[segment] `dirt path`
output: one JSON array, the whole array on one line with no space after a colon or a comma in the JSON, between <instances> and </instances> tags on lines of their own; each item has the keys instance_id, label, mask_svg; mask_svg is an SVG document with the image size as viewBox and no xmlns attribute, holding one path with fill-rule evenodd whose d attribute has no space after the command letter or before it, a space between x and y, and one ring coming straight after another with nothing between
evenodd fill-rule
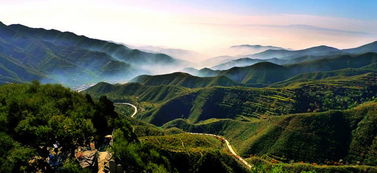
<instances>
[{"instance_id":1,"label":"dirt path","mask_svg":"<svg viewBox=\"0 0 377 173\"><path fill-rule=\"evenodd\" d=\"M248 168L251 169L252 167L252 165L251 165L235 152L233 148L230 144L228 140L221 136L212 134L202 133L194 133L188 132L186 133L197 135L201 135L212 136L222 140L223 141L224 141L227 146L228 149L233 155L234 156L240 161Z\"/></svg>"}]
</instances>

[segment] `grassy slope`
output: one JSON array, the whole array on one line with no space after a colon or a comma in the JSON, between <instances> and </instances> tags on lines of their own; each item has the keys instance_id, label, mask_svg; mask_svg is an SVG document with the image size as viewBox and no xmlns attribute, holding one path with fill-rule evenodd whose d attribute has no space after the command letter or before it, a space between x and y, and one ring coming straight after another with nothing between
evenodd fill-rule
<instances>
[{"instance_id":1,"label":"grassy slope","mask_svg":"<svg viewBox=\"0 0 377 173\"><path fill-rule=\"evenodd\" d=\"M233 87L219 87L205 88L189 92L186 94L172 98L148 112L144 112L138 117L157 125L162 125L167 122L179 118L189 119L191 123L212 118L226 118L249 117L262 117L272 115L281 115L290 113L309 112L319 112L334 109L340 110L349 108L374 98L377 94L376 86L377 78L375 73L362 74L362 75L332 79L327 79L309 82L294 83L284 88L267 88L259 89L255 88Z\"/></svg>"},{"instance_id":2,"label":"grassy slope","mask_svg":"<svg viewBox=\"0 0 377 173\"><path fill-rule=\"evenodd\" d=\"M260 158L261 157L259 157L254 156L247 159L246 160L250 163L254 164L255 166L254 172L273 172L273 171L281 173L285 173L298 172L304 173L312 172L329 173L340 172L344 173L365 172L375 172L377 171L377 167L373 166L359 165L319 165L316 163L276 163L276 161L272 160L272 161Z\"/></svg>"},{"instance_id":3,"label":"grassy slope","mask_svg":"<svg viewBox=\"0 0 377 173\"><path fill-rule=\"evenodd\" d=\"M296 83L305 82L309 82L315 80L319 80L323 79L334 80L341 78L360 75L373 72L377 72L376 63L369 65L362 68L349 68L338 70L333 71L321 72L304 73L296 75L286 80L274 83L269 86L273 87L282 87Z\"/></svg>"},{"instance_id":4,"label":"grassy slope","mask_svg":"<svg viewBox=\"0 0 377 173\"><path fill-rule=\"evenodd\" d=\"M159 148L159 152L164 154L171 162L175 166L179 172L239 172L248 172L240 163L238 163L234 157L230 155L225 146L221 141L213 137L207 136L187 134L175 134L177 135L155 136L151 136L141 137L140 139L144 144L151 145L157 148Z\"/></svg>"},{"instance_id":5,"label":"grassy slope","mask_svg":"<svg viewBox=\"0 0 377 173\"><path fill-rule=\"evenodd\" d=\"M177 118L186 118L193 122L213 118L233 118L237 116L241 116L258 117L265 113L278 115L279 114L284 114L292 111L293 107L292 92L273 89L258 89L234 87L226 88L228 87L214 87L212 88L206 88L196 91L191 92L185 95L176 97L159 106L151 111L144 114L141 118L146 118L150 119L150 122L157 125L161 125Z\"/></svg>"},{"instance_id":6,"label":"grassy slope","mask_svg":"<svg viewBox=\"0 0 377 173\"><path fill-rule=\"evenodd\" d=\"M377 128L375 125L377 122L377 102L371 102L346 111L333 111L318 113L295 114L291 115L270 118L262 120L247 121L231 120L229 119L205 121L197 124L192 124L184 120L176 120L164 125L165 128L178 127L185 130L195 132L214 133L227 137L230 141L243 156L256 155L261 156L266 155L273 158L284 161L288 161L292 160L297 161L326 163L328 161L338 161L342 158L345 162L354 164L358 162L369 165L377 165L377 155L376 151L377 143Z\"/></svg>"},{"instance_id":7,"label":"grassy slope","mask_svg":"<svg viewBox=\"0 0 377 173\"><path fill-rule=\"evenodd\" d=\"M166 85L158 86L148 86L137 83L117 84L113 85L108 83L101 82L90 88L84 92L97 97L104 95L115 101L125 101L135 99L138 101L159 102L165 101L172 98L185 93L192 90L182 87L178 86L164 86Z\"/></svg>"},{"instance_id":8,"label":"grassy slope","mask_svg":"<svg viewBox=\"0 0 377 173\"><path fill-rule=\"evenodd\" d=\"M196 172L201 170L221 172L247 172L244 167L233 158L229 153L223 142L218 139L211 136L187 134L180 129L173 127L174 128L164 129L136 119L128 117L129 113L124 114L120 113L121 116L126 116L133 128L134 132L145 145L150 145L154 148L158 148L160 153L161 153L173 163L180 172Z\"/></svg>"},{"instance_id":9,"label":"grassy slope","mask_svg":"<svg viewBox=\"0 0 377 173\"><path fill-rule=\"evenodd\" d=\"M346 111L336 111L321 113L298 114L278 117L262 117L267 119L255 119L242 116L236 119L210 119L194 124L197 120L195 116L188 117L188 120L177 119L164 125L174 133L181 133L175 127L190 131L212 133L222 135L228 138L237 151L245 156L254 155L285 161L293 160L297 161L328 163L328 161L337 161L341 158L347 163L355 163L359 160L361 164L376 165L373 161L375 157L375 138L372 134L376 133L373 125L376 121L375 103L369 105L365 105ZM352 106L351 102L361 103L376 96L374 87L376 79L374 72L355 76L347 76L336 79L330 77L319 81L303 82L293 82L280 92L286 94L288 90L303 94L293 99L313 100L316 104L327 102L323 105L313 105L312 111L320 111L331 108L342 109ZM210 88L196 90L189 91L187 95L176 97L185 99L178 101L178 105L187 104L187 100L193 99L194 105L188 105L191 109L185 111L195 111L203 112L205 103L213 103L215 100L206 100L212 97L218 99L208 90L234 90L228 92L232 94L237 93L240 88L234 87L229 88L219 87ZM314 167L305 165L305 169L299 164L284 165L288 170L316 170L322 172L330 171L375 170L366 166L355 167L344 166L340 167ZM135 130L144 136L154 136L170 133L150 125L147 130L142 130L144 125L140 124ZM166 112L172 112L183 111L174 103ZM273 99L287 100L274 94ZM247 89L255 91L264 91L267 89ZM237 97L231 94L226 100ZM166 113L161 113L163 118L167 118ZM362 153L369 150L369 153ZM241 91L240 95L245 95ZM314 108L322 108L317 110ZM194 98L189 98L194 95Z\"/></svg>"},{"instance_id":10,"label":"grassy slope","mask_svg":"<svg viewBox=\"0 0 377 173\"><path fill-rule=\"evenodd\" d=\"M226 151L226 148L221 141L213 137L209 136L200 135L186 134L182 133L182 134L169 135L161 136L150 136L142 137L139 139L145 143L149 143L157 146L162 149L165 149L177 152L202 152L206 150L222 150Z\"/></svg>"},{"instance_id":11,"label":"grassy slope","mask_svg":"<svg viewBox=\"0 0 377 173\"><path fill-rule=\"evenodd\" d=\"M213 77L197 77L186 73L176 72L177 73L172 73L168 74L151 76L149 75L145 75L139 76L132 80L130 81L139 83L150 86L169 85L180 86L190 88L198 88L202 87L219 86L234 86L239 85L228 78L223 76Z\"/></svg>"},{"instance_id":12,"label":"grassy slope","mask_svg":"<svg viewBox=\"0 0 377 173\"><path fill-rule=\"evenodd\" d=\"M286 82L284 88L261 88L229 87L211 87L195 89L191 89L177 86L166 85L156 86L147 86L136 83L132 83L121 85L113 85L105 83L100 83L85 92L97 97L104 95L115 101L123 101L137 103L140 110L139 118L157 125L161 125L177 118L185 118L190 120L190 122L195 122L212 118L262 117L273 115L281 115L290 113L309 112L319 112L334 109L346 109L372 99L377 96L376 87L377 80L376 73L373 72L354 76L332 77L314 81L296 82Z\"/></svg>"},{"instance_id":13,"label":"grassy slope","mask_svg":"<svg viewBox=\"0 0 377 173\"><path fill-rule=\"evenodd\" d=\"M282 66L267 62L262 62L251 66L245 67L235 67L225 71L219 74L226 76L235 81L240 83L247 84L254 84L252 85L261 84L272 83L286 79L288 77L289 69L286 68Z\"/></svg>"},{"instance_id":14,"label":"grassy slope","mask_svg":"<svg viewBox=\"0 0 377 173\"><path fill-rule=\"evenodd\" d=\"M267 149L269 148L274 151L285 152L293 155L310 157L310 159L303 161L311 163L316 162L320 164L320 160L310 160L322 155L328 157L327 153L331 153L335 154L343 151L344 145L344 135L351 135L351 137L345 137L345 139L351 138L351 143L347 149L349 153L341 164L356 164L354 156L357 156L358 161L368 158L360 164L367 164L374 165L371 161L375 158L374 151L375 139L371 136L365 139L366 134L373 134L376 129L373 125L376 121L377 102L371 102L346 111L338 112L331 112L307 114L297 114L278 117L273 117L263 120L253 120L243 121L227 119L212 119L200 122L195 124L191 124L184 120L175 120L164 126L165 130L147 123L136 120L131 120L136 133L142 137L141 140L147 143L155 146L168 153L171 160L177 160L178 155L181 160L178 162L190 162L192 166L199 163L189 159L200 160L197 154L200 153L202 157L208 157L208 155L216 155L216 159L223 159L224 155L211 151L215 151L222 146L219 142L210 137L186 134L172 135L168 135L172 130L176 133L182 133L182 131L177 131L175 127L179 127L187 131L211 133L225 136L237 150L237 152L242 154L246 157L250 155L245 152L251 151L247 149L251 145L259 146L256 150L261 153L251 153L259 156L249 157L248 161L256 166L256 170L279 170L287 172L300 172L304 171L331 172L337 171L344 172L372 172L377 170L374 166L331 166L333 160L326 158L326 163L331 165L322 165L303 163L297 163L301 159L291 158L284 158L274 153ZM294 160L295 163L291 164L280 163L276 165L276 159L288 162ZM370 151L365 156L359 158L361 151ZM273 135L270 133L276 133L277 128L283 129L282 132ZM282 139L284 141L291 141L291 143L281 143ZM350 128L344 128L345 124L350 126ZM369 146L360 145L363 144L369 143ZM294 150L298 145L300 150ZM327 144L326 141L334 141ZM189 158L184 154L190 154ZM336 157L335 162L340 161ZM290 125L286 126L288 120ZM311 123L309 126L304 123ZM321 150L316 152L313 149ZM150 133L157 131L160 133ZM230 163L229 160L224 163ZM271 145L278 148L271 147Z\"/></svg>"}]
</instances>

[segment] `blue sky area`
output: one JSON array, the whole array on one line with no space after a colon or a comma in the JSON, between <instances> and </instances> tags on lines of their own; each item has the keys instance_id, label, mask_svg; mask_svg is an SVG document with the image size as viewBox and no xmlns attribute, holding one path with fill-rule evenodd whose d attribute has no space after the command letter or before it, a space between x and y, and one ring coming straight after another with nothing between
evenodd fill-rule
<instances>
[{"instance_id":1,"label":"blue sky area","mask_svg":"<svg viewBox=\"0 0 377 173\"><path fill-rule=\"evenodd\" d=\"M377 19L377 0L204 0L192 0L183 2L197 8L208 9L215 11L218 11L235 13L239 13L249 15L263 15L286 14L300 14L322 16L327 16L347 18L362 19L366 20L369 19ZM175 0L177 2L181 2L183 1Z\"/></svg>"}]
</instances>

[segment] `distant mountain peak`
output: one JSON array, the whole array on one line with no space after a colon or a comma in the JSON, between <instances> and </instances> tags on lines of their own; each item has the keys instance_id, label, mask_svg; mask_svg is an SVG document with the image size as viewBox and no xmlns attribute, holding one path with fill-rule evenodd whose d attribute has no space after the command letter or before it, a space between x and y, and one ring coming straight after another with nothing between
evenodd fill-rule
<instances>
[{"instance_id":1,"label":"distant mountain peak","mask_svg":"<svg viewBox=\"0 0 377 173\"><path fill-rule=\"evenodd\" d=\"M0 21L0 27L1 27L8 26L6 25Z\"/></svg>"},{"instance_id":2,"label":"distant mountain peak","mask_svg":"<svg viewBox=\"0 0 377 173\"><path fill-rule=\"evenodd\" d=\"M312 47L305 49L302 50L339 50L339 49L325 45L322 45L318 46Z\"/></svg>"},{"instance_id":3,"label":"distant mountain peak","mask_svg":"<svg viewBox=\"0 0 377 173\"><path fill-rule=\"evenodd\" d=\"M377 41L376 41L363 45L360 46L355 48L346 49L342 50L348 53L356 54L360 54L368 52L377 52Z\"/></svg>"},{"instance_id":4,"label":"distant mountain peak","mask_svg":"<svg viewBox=\"0 0 377 173\"><path fill-rule=\"evenodd\" d=\"M211 71L213 70L207 67L206 67L199 70L204 71Z\"/></svg>"},{"instance_id":5,"label":"distant mountain peak","mask_svg":"<svg viewBox=\"0 0 377 173\"><path fill-rule=\"evenodd\" d=\"M280 68L284 66L279 65L269 62L260 62L258 63L257 63L253 65L249 66L251 67L258 68Z\"/></svg>"}]
</instances>

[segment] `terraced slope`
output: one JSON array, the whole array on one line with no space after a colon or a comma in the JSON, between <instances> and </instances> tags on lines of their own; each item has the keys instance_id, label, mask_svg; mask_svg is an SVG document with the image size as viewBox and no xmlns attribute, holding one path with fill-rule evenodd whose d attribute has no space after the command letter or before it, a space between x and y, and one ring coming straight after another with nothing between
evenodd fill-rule
<instances>
[{"instance_id":1,"label":"terraced slope","mask_svg":"<svg viewBox=\"0 0 377 173\"><path fill-rule=\"evenodd\" d=\"M373 124L377 123L377 102L371 102L359 106L349 110L341 111L333 111L318 113L295 114L252 121L244 121L225 119L222 120L218 119L210 120L199 123L193 124L185 120L175 120L163 126L166 128L177 127L190 132L207 133L212 133L224 136L236 147L237 151L245 157L251 155L263 156L265 155L283 161L288 162L292 160L296 162L303 161L307 162L326 163L342 160L346 163L351 164L357 163L377 166L376 143L377 127Z\"/></svg>"},{"instance_id":2,"label":"terraced slope","mask_svg":"<svg viewBox=\"0 0 377 173\"><path fill-rule=\"evenodd\" d=\"M246 117L255 117L259 118L265 116L280 115L292 113L307 112L320 112L333 109L346 109L366 101L374 99L377 95L377 73L368 73L361 75L341 78L337 80L330 79L326 80L298 83L289 86L284 88L264 88L258 89L254 88L234 87L219 87L205 88L193 91L183 95L175 97L169 100L149 111L145 112L140 118L157 125L161 125L177 118L183 118L187 119L191 122L195 122L212 118L233 118L245 116Z\"/></svg>"}]
</instances>

